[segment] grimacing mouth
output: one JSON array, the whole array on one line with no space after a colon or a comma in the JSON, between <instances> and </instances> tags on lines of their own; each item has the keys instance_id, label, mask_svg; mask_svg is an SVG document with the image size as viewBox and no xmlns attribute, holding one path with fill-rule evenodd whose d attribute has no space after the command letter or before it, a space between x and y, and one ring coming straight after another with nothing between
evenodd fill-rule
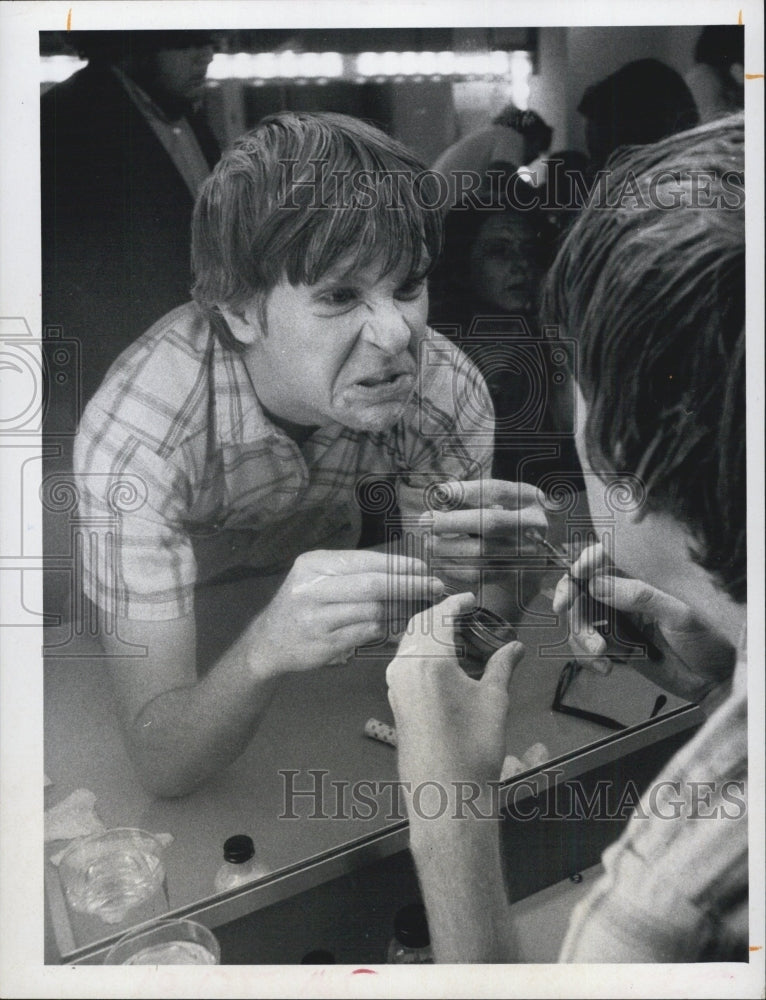
<instances>
[{"instance_id":1,"label":"grimacing mouth","mask_svg":"<svg viewBox=\"0 0 766 1000\"><path fill-rule=\"evenodd\" d=\"M399 378L408 373L402 372L398 372L387 376L381 376L368 378L360 380L358 384L364 387L369 388L387 384L394 384Z\"/></svg>"}]
</instances>

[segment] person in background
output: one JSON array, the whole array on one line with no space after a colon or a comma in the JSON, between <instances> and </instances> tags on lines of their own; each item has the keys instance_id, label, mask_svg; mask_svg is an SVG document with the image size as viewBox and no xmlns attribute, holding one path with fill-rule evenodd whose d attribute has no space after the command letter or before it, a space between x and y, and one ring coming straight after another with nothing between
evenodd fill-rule
<instances>
[{"instance_id":1,"label":"person in background","mask_svg":"<svg viewBox=\"0 0 766 1000\"><path fill-rule=\"evenodd\" d=\"M445 211L463 202L466 192L477 190L491 163L502 162L517 167L531 163L550 148L554 130L535 112L530 110L523 111L510 104L494 118L491 124L472 131L444 150L434 163L432 169L447 179L447 197L444 203Z\"/></svg>"},{"instance_id":2,"label":"person in background","mask_svg":"<svg viewBox=\"0 0 766 1000\"><path fill-rule=\"evenodd\" d=\"M360 549L366 483L373 477L393 481L394 501L412 522L422 515L443 565L479 552L483 497L505 509L490 511L496 535L516 547L523 529L545 530L546 520L534 486L489 482L493 422L491 402L480 374L467 358L427 326L427 276L441 244L441 215L423 206L433 199L435 178L420 199L424 166L401 144L361 121L340 114L284 113L267 117L226 151L198 195L193 224L194 299L160 320L120 356L83 415L74 452L81 516L92 526L83 560L85 593L107 619L101 637L129 752L144 783L159 795L185 794L228 764L245 748L281 676L347 659L357 647L385 640L397 594L421 603L441 594L445 580L430 576L424 559L397 551ZM210 625L199 615L203 593L241 578L249 616L237 636L234 600L225 609L228 646L209 665L198 654ZM427 506L428 486L454 480L463 495L463 510L444 513L442 529ZM145 658L124 658L125 642L147 647ZM396 176L398 211L389 209L390 181Z\"/></svg>"},{"instance_id":3,"label":"person in background","mask_svg":"<svg viewBox=\"0 0 766 1000\"><path fill-rule=\"evenodd\" d=\"M43 539L45 560L71 558L70 517L49 499L61 487L71 489L73 436L85 406L95 393L114 360L157 318L188 299L191 284L190 243L192 210L197 192L221 152L201 109L204 82L214 49L211 31L73 31L65 37L89 63L69 79L45 91L40 104L43 359L45 364ZM75 567L68 574L45 573L44 606L50 621L72 622L79 608Z\"/></svg>"},{"instance_id":4,"label":"person in background","mask_svg":"<svg viewBox=\"0 0 766 1000\"><path fill-rule=\"evenodd\" d=\"M586 142L592 175L602 169L614 152L622 147L654 143L662 138L690 128L700 122L693 96L683 79L675 70L658 60L647 58L628 63L601 81L590 86L585 90L577 109L585 118Z\"/></svg>"},{"instance_id":5,"label":"person in background","mask_svg":"<svg viewBox=\"0 0 766 1000\"><path fill-rule=\"evenodd\" d=\"M685 77L685 81L693 95L702 122L707 122L733 113L744 108L744 25L707 25L700 34L694 49L695 64Z\"/></svg>"},{"instance_id":6,"label":"person in background","mask_svg":"<svg viewBox=\"0 0 766 1000\"><path fill-rule=\"evenodd\" d=\"M159 316L188 300L191 283L190 234L192 211L197 192L221 152L200 108L206 74L215 50L211 31L73 31L66 37L89 64L41 97L42 302L44 330L53 337L47 347L54 352L60 337L80 341L80 386L49 384L48 430L54 434L62 427L61 411L75 409L77 418L117 356ZM61 398L79 389L78 399Z\"/></svg>"},{"instance_id":7,"label":"person in background","mask_svg":"<svg viewBox=\"0 0 766 1000\"><path fill-rule=\"evenodd\" d=\"M535 190L539 198L539 204L548 220L557 229L560 240L574 221L587 198L589 161L585 153L570 148L553 152L538 161L538 168L531 176L535 183Z\"/></svg>"},{"instance_id":8,"label":"person in background","mask_svg":"<svg viewBox=\"0 0 766 1000\"><path fill-rule=\"evenodd\" d=\"M467 198L465 204L452 207L445 220L443 251L430 279L430 324L452 338L475 362L483 374L492 397L497 428L493 472L496 478L537 483L550 472L570 473L582 485L571 433L571 404L565 386L554 380L549 345L540 343L539 300L543 278L553 259L558 232L538 204L538 193L517 174L511 164L491 163L475 199ZM544 436L548 447L540 452L539 443ZM549 448L552 442L559 453L555 456Z\"/></svg>"},{"instance_id":9,"label":"person in background","mask_svg":"<svg viewBox=\"0 0 766 1000\"><path fill-rule=\"evenodd\" d=\"M695 701L721 684L727 695L690 740L667 764L620 837L603 855L604 875L574 912L559 960L570 962L657 962L748 961L748 872L746 642L747 601L745 336L744 123L741 114L668 138L619 158L613 165L615 191L631 172L642 197L619 209L586 208L573 227L548 277L543 312L546 322L560 324L579 341L577 444L594 516L613 518L613 566L599 544L585 550L558 588L554 607L576 623L584 608L571 577L586 580L593 596L654 624L656 640L675 652L677 666L647 665L658 684ZM430 804L410 813L410 844L422 886L437 962L518 961L505 885L524 858L501 859L499 824L456 806L470 782L473 802L486 817L498 814L490 789L499 777L506 748L511 677L525 650L515 642L493 656L481 681L470 680L443 646L453 641L453 617L472 607L472 594L450 596L413 625L386 673L396 724L400 778L414 787L435 782L450 804L433 819ZM642 477L646 503L629 512L610 506L600 484L622 473ZM604 651L598 637L583 629L573 633L572 644L581 655ZM695 174L704 169L714 198L701 205L694 193Z\"/></svg>"}]
</instances>

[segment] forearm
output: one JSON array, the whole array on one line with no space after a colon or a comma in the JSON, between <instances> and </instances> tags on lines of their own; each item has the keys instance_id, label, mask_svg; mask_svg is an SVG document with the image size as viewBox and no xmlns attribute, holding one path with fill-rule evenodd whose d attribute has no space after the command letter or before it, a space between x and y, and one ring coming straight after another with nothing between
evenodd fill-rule
<instances>
[{"instance_id":1,"label":"forearm","mask_svg":"<svg viewBox=\"0 0 766 1000\"><path fill-rule=\"evenodd\" d=\"M518 960L501 862L499 835L499 820L468 817L458 819L446 816L439 820L418 820L411 827L411 847L427 910L433 951L436 961L442 963L474 963L513 962Z\"/></svg>"},{"instance_id":2,"label":"forearm","mask_svg":"<svg viewBox=\"0 0 766 1000\"><path fill-rule=\"evenodd\" d=\"M270 703L278 682L279 666L272 657L267 664L259 658L257 643L248 629L202 679L165 690L147 702L134 718L124 721L129 752L144 785L154 793L163 796L175 796L187 794L234 761L247 746L260 719Z\"/></svg>"}]
</instances>

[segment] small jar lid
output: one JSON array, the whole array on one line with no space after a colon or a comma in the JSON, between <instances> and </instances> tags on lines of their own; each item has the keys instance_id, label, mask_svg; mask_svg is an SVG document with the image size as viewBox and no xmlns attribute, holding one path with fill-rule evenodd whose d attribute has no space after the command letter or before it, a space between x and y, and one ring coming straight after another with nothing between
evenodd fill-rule
<instances>
[{"instance_id":1,"label":"small jar lid","mask_svg":"<svg viewBox=\"0 0 766 1000\"><path fill-rule=\"evenodd\" d=\"M495 613L483 607L479 607L456 617L455 623L464 639L486 656L508 643L517 639L516 629L508 622Z\"/></svg>"},{"instance_id":2,"label":"small jar lid","mask_svg":"<svg viewBox=\"0 0 766 1000\"><path fill-rule=\"evenodd\" d=\"M430 936L425 908L422 903L414 903L401 908L396 914L394 920L394 935L402 945L412 948L422 948L430 946Z\"/></svg>"},{"instance_id":3,"label":"small jar lid","mask_svg":"<svg viewBox=\"0 0 766 1000\"><path fill-rule=\"evenodd\" d=\"M493 612L483 607L477 609L474 613L473 630L475 635L492 648L497 649L517 639L518 634L514 626Z\"/></svg>"},{"instance_id":4,"label":"small jar lid","mask_svg":"<svg viewBox=\"0 0 766 1000\"><path fill-rule=\"evenodd\" d=\"M255 853L254 843L251 837L247 835L235 835L230 837L224 842L223 851L223 855L225 860L234 864L241 864L251 859Z\"/></svg>"}]
</instances>

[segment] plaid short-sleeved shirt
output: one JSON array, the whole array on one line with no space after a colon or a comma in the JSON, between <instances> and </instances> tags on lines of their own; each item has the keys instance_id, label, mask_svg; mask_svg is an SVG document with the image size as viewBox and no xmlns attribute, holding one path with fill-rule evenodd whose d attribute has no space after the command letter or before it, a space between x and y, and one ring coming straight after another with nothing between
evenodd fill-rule
<instances>
[{"instance_id":1,"label":"plaid short-sleeved shirt","mask_svg":"<svg viewBox=\"0 0 766 1000\"><path fill-rule=\"evenodd\" d=\"M602 855L605 873L585 900L574 911L559 960L566 962L655 962L748 961L747 699L745 660L737 664L730 696L652 782L621 838Z\"/></svg>"},{"instance_id":2,"label":"plaid short-sleeved shirt","mask_svg":"<svg viewBox=\"0 0 766 1000\"><path fill-rule=\"evenodd\" d=\"M192 302L166 315L118 358L83 415L75 445L75 471L79 493L79 514L84 540L83 587L90 599L107 611L138 620L165 620L191 613L195 584L240 565L269 573L288 568L299 553L319 548L354 548L360 539L361 505L411 504L413 492L403 488L398 495L366 487L376 476L395 484L410 472L439 478L478 479L490 473L494 424L490 398L478 369L444 337L431 331L419 345L418 384L399 422L385 434L356 432L336 423L321 427L300 446L266 418L240 355L221 346L207 317Z\"/></svg>"}]
</instances>

